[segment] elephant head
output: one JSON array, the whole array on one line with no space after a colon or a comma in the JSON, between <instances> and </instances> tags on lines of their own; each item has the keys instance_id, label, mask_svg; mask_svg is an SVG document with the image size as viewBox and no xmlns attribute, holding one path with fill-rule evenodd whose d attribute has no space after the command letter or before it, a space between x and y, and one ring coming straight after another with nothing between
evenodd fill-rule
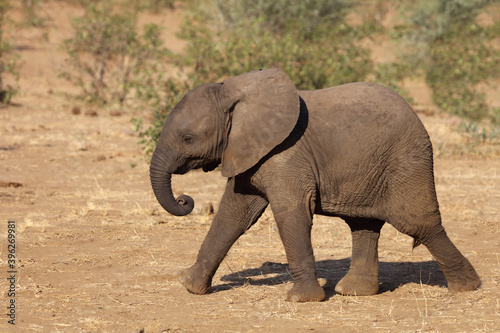
<instances>
[{"instance_id":1,"label":"elephant head","mask_svg":"<svg viewBox=\"0 0 500 333\"><path fill-rule=\"evenodd\" d=\"M221 164L222 176L233 177L246 171L256 164L276 146L289 136L297 122L300 110L299 96L294 85L288 76L280 70L273 68L265 70L254 71L230 78L223 82L202 85L187 93L169 115L165 123L151 161L150 170L150 177L155 196L166 211L174 215L181 216L189 214L195 205L191 197L183 195L175 199L172 192L171 174L183 174L193 169L201 168L205 171L209 171Z\"/></svg>"}]
</instances>

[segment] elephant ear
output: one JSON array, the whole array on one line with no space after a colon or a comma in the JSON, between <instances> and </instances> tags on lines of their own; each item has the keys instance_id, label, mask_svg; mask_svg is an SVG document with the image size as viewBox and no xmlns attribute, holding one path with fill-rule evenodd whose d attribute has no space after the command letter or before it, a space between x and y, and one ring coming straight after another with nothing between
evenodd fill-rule
<instances>
[{"instance_id":1,"label":"elephant ear","mask_svg":"<svg viewBox=\"0 0 500 333\"><path fill-rule=\"evenodd\" d=\"M284 141L289 135L298 121L300 110L299 95L293 83L285 73L275 68L265 70L253 71L226 80L222 86L223 96L227 98L232 108L232 119L230 132L225 150L222 159L222 176L227 177L232 177L246 171L256 164L275 147Z\"/></svg>"}]
</instances>

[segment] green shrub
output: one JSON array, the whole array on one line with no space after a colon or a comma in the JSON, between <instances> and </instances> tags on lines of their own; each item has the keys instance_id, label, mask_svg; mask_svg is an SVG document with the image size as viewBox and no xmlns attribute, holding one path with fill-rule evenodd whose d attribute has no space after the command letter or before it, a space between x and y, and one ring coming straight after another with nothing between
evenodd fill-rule
<instances>
[{"instance_id":1,"label":"green shrub","mask_svg":"<svg viewBox=\"0 0 500 333\"><path fill-rule=\"evenodd\" d=\"M472 121L463 121L457 129L458 132L462 134L466 141L465 144L465 148L470 152L472 152L482 145L489 144L496 145L500 144L500 128L479 126L476 122Z\"/></svg>"},{"instance_id":2,"label":"green shrub","mask_svg":"<svg viewBox=\"0 0 500 333\"><path fill-rule=\"evenodd\" d=\"M24 14L24 21L29 25L35 27L41 27L45 26L45 25L48 20L48 15L40 15L39 5L44 1L42 0L22 0L22 6Z\"/></svg>"},{"instance_id":3,"label":"green shrub","mask_svg":"<svg viewBox=\"0 0 500 333\"><path fill-rule=\"evenodd\" d=\"M11 85L4 82L6 74L14 79L18 79L18 72L16 71L18 55L12 52L12 45L9 41L5 39L4 32L7 23L6 14L7 10L11 7L8 0L0 0L0 104L8 104L12 98L17 93L17 89Z\"/></svg>"},{"instance_id":4,"label":"green shrub","mask_svg":"<svg viewBox=\"0 0 500 333\"><path fill-rule=\"evenodd\" d=\"M401 86L401 82L407 77L413 76L411 67L407 63L399 62L395 62L391 63L379 63L375 65L373 76L373 81L384 85L392 89L402 96L407 101L411 104L414 100L409 91L408 91Z\"/></svg>"},{"instance_id":5,"label":"green shrub","mask_svg":"<svg viewBox=\"0 0 500 333\"><path fill-rule=\"evenodd\" d=\"M184 25L180 36L188 41L186 56L177 63L182 67L194 67L193 79L197 83L208 82L260 68L279 67L289 75L299 89L315 89L342 83L362 80L372 71L372 64L369 57L369 51L359 46L359 42L364 36L360 29L348 25L344 18L351 8L349 1L339 0L335 1L321 0L302 2L289 2L282 0L276 2L258 1L215 0L207 3L207 7L198 6L191 17Z\"/></svg>"},{"instance_id":6,"label":"green shrub","mask_svg":"<svg viewBox=\"0 0 500 333\"><path fill-rule=\"evenodd\" d=\"M415 68L419 68L424 72L427 82L432 90L434 102L442 109L448 112L475 120L479 120L483 118L498 119L497 110L489 107L485 101L485 96L478 89L478 83L487 84L489 80L500 75L500 50L490 46L492 40L500 35L500 20L491 26L486 27L476 24L476 17L485 6L496 1L488 0L427 0L419 2L417 7L413 8L409 19L410 25L406 36L411 46L407 55L409 60Z\"/></svg>"},{"instance_id":7,"label":"green shrub","mask_svg":"<svg viewBox=\"0 0 500 333\"><path fill-rule=\"evenodd\" d=\"M74 36L64 41L62 49L68 53L68 62L73 71L64 71L61 75L82 89L80 97L89 103L100 105L115 103L122 105L133 90L140 100L156 105L161 101L164 88L164 77L166 61L169 54L160 37L161 30L156 24L146 24L141 35L137 30L137 13L132 10L120 10L112 6L111 1L86 1L85 6L85 12L83 16L73 20Z\"/></svg>"},{"instance_id":8,"label":"green shrub","mask_svg":"<svg viewBox=\"0 0 500 333\"><path fill-rule=\"evenodd\" d=\"M135 131L138 132L140 138L138 144L143 145L146 156L151 156L156 146L164 123L169 112L180 100L190 88L188 84L179 80L169 79L166 82L166 87L165 91L167 92L162 104L155 107L153 113L153 120L145 127L144 123L142 118L132 118L131 121L135 128Z\"/></svg>"},{"instance_id":9,"label":"green shrub","mask_svg":"<svg viewBox=\"0 0 500 333\"><path fill-rule=\"evenodd\" d=\"M149 10L150 11L154 13L159 13L162 9L167 8L173 9L175 4L175 0L126 0L124 5L131 6L137 11Z\"/></svg>"}]
</instances>

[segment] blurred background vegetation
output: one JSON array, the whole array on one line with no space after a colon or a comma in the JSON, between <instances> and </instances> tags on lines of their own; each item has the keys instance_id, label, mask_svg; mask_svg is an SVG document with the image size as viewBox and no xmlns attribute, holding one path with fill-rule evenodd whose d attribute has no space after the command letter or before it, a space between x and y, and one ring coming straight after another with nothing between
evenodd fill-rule
<instances>
[{"instance_id":1,"label":"blurred background vegetation","mask_svg":"<svg viewBox=\"0 0 500 333\"><path fill-rule=\"evenodd\" d=\"M6 13L10 8L10 3L6 0L0 0L0 106L9 103L18 90L15 87L15 82L18 75L16 70L17 62L17 55L13 51L12 41L5 37L4 29L10 24ZM7 76L11 82L7 83L5 79Z\"/></svg>"},{"instance_id":2,"label":"blurred background vegetation","mask_svg":"<svg viewBox=\"0 0 500 333\"><path fill-rule=\"evenodd\" d=\"M373 0L365 1L333 0L275 1L253 0L146 0L68 0L83 8L84 15L73 19L73 35L60 46L68 55L66 69L59 74L80 89L79 99L100 106L140 107L149 106L154 110L152 120L146 124L139 118L132 119L148 154L153 150L167 114L187 91L202 83L218 81L258 68L278 67L287 73L299 89L317 89L355 81L374 81L388 86L397 91L411 102L411 93L405 90L404 81L413 78L423 78L432 91L432 100L439 109L464 118L462 130L481 140L499 141L500 109L489 105L483 87L498 84L500 76L500 0ZM138 25L138 15L145 11L158 13L176 8L186 16L177 36L187 42L182 54L171 53L161 39L162 28L155 24ZM9 0L0 0L0 98L6 103L16 91L6 87L1 79L7 71L15 75L15 63L9 41L1 38L6 21L2 13ZM45 0L22 0L27 24L43 27L46 17L36 9ZM384 51L391 54L385 62L374 62L370 47L382 40L390 40L395 47ZM396 9L397 14L386 24L389 8ZM487 23L479 22L478 16L488 13ZM172 75L170 68L177 68L177 75Z\"/></svg>"}]
</instances>

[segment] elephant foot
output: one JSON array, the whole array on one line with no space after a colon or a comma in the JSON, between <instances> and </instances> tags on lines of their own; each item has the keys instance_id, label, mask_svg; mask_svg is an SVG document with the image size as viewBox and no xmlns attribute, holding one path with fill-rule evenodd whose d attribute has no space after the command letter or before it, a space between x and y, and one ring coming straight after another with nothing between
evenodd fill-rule
<instances>
[{"instance_id":1,"label":"elephant foot","mask_svg":"<svg viewBox=\"0 0 500 333\"><path fill-rule=\"evenodd\" d=\"M447 277L448 283L448 288L451 293L454 293L466 291L471 291L476 289L480 286L481 282L480 277L471 265L470 269L465 272L460 272L460 274L456 274L452 277L448 277L450 275L449 273Z\"/></svg>"},{"instance_id":2,"label":"elephant foot","mask_svg":"<svg viewBox=\"0 0 500 333\"><path fill-rule=\"evenodd\" d=\"M357 296L365 296L377 294L379 289L379 285L378 276L374 276L366 274L355 274L350 271L336 284L335 290L336 292L342 295Z\"/></svg>"},{"instance_id":3,"label":"elephant foot","mask_svg":"<svg viewBox=\"0 0 500 333\"><path fill-rule=\"evenodd\" d=\"M197 274L195 266L185 269L181 271L177 274L179 280L190 293L201 295L209 293L211 288L211 279L204 281L199 278L199 274Z\"/></svg>"},{"instance_id":4,"label":"elephant foot","mask_svg":"<svg viewBox=\"0 0 500 333\"><path fill-rule=\"evenodd\" d=\"M291 290L288 291L287 295L286 300L290 302L317 302L325 300L325 293L322 287L317 283L305 286L298 286L294 285Z\"/></svg>"}]
</instances>

